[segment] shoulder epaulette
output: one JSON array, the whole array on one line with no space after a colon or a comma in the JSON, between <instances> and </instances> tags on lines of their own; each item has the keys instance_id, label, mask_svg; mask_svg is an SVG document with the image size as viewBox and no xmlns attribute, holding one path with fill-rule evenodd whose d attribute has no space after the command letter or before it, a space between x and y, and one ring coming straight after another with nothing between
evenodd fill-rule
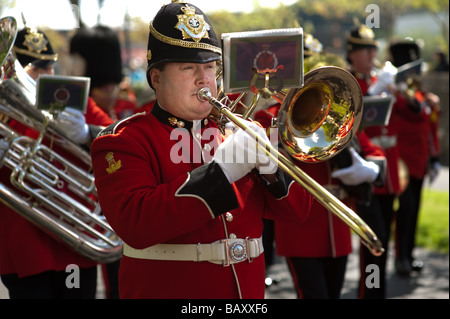
<instances>
[{"instance_id":1,"label":"shoulder epaulette","mask_svg":"<svg viewBox=\"0 0 450 319\"><path fill-rule=\"evenodd\" d=\"M145 112L141 112L143 113L137 113L131 116L113 123L108 126L98 133L97 137L108 135L115 134L116 130L123 124L129 123L132 120L138 117L145 115Z\"/></svg>"}]
</instances>

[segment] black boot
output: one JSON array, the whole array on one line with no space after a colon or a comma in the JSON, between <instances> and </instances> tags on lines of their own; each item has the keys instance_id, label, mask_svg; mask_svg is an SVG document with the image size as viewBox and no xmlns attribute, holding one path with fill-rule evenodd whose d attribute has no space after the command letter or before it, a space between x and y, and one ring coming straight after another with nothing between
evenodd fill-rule
<instances>
[{"instance_id":1,"label":"black boot","mask_svg":"<svg viewBox=\"0 0 450 319\"><path fill-rule=\"evenodd\" d=\"M411 273L413 270L412 266L408 259L396 259L395 264L396 274L402 277L409 277Z\"/></svg>"},{"instance_id":2,"label":"black boot","mask_svg":"<svg viewBox=\"0 0 450 319\"><path fill-rule=\"evenodd\" d=\"M417 272L421 272L424 266L424 262L421 260L413 259L411 262L411 266L413 271Z\"/></svg>"}]
</instances>

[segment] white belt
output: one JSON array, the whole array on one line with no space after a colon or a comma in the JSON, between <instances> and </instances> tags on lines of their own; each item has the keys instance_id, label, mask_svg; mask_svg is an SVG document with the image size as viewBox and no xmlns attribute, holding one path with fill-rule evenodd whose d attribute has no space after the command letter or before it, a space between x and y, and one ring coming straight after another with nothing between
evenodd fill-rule
<instances>
[{"instance_id":1,"label":"white belt","mask_svg":"<svg viewBox=\"0 0 450 319\"><path fill-rule=\"evenodd\" d=\"M143 249L135 249L124 243L123 246L123 255L129 257L141 259L156 260L187 261L193 261L197 262L206 261L217 264L221 264L227 266L247 260L251 263L253 258L259 257L264 250L262 241L262 237L258 238L234 239L227 239L221 240L208 244L159 244Z\"/></svg>"}]
</instances>

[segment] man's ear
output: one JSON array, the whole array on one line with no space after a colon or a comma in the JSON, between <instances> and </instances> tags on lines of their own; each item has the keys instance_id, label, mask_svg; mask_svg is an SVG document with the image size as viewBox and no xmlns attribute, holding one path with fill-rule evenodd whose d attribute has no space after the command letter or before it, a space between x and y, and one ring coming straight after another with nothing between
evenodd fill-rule
<instances>
[{"instance_id":1,"label":"man's ear","mask_svg":"<svg viewBox=\"0 0 450 319\"><path fill-rule=\"evenodd\" d=\"M150 79L152 84L153 88L156 89L159 87L160 77L160 70L156 69L157 68L152 68L149 72Z\"/></svg>"}]
</instances>

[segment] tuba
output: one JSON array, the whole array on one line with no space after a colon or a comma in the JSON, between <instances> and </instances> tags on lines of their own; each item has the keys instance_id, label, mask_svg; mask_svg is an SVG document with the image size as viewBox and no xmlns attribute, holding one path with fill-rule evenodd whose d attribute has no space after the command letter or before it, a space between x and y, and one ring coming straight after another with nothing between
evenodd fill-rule
<instances>
[{"instance_id":1,"label":"tuba","mask_svg":"<svg viewBox=\"0 0 450 319\"><path fill-rule=\"evenodd\" d=\"M9 181L0 180L0 201L56 239L62 242L83 256L100 263L108 263L120 259L122 255L122 242L107 222L98 203L89 151L72 141L42 112L34 106L36 87L34 80L23 70L12 49L17 32L16 20L10 16L0 19L0 57L1 67L0 90L0 170L2 178L9 175ZM20 133L28 129L39 132L39 137L35 139Z\"/></svg>"},{"instance_id":2,"label":"tuba","mask_svg":"<svg viewBox=\"0 0 450 319\"><path fill-rule=\"evenodd\" d=\"M304 77L304 85L299 88L270 92L270 96L282 104L278 114L278 118L274 126L278 128L279 139L285 151L294 159L309 163L327 160L341 152L350 142L355 135L361 121L363 105L362 92L356 79L348 72L341 68L330 66L323 66L307 73ZM198 91L198 98L203 101L207 101L213 106L212 119L217 121L219 126L228 120L257 140L259 149L266 154L268 158L294 180L312 194L315 199L344 222L360 237L361 241L375 257L384 254L384 249L381 242L377 236L359 216L313 179L304 172L286 156L264 140L243 121L254 109L260 95L266 95L270 90L266 87L255 93L253 100L249 106L244 106L246 110L242 116L233 114L236 104L219 95L219 100L212 96L209 88L203 88ZM221 93L222 87L217 91Z\"/></svg>"}]
</instances>

